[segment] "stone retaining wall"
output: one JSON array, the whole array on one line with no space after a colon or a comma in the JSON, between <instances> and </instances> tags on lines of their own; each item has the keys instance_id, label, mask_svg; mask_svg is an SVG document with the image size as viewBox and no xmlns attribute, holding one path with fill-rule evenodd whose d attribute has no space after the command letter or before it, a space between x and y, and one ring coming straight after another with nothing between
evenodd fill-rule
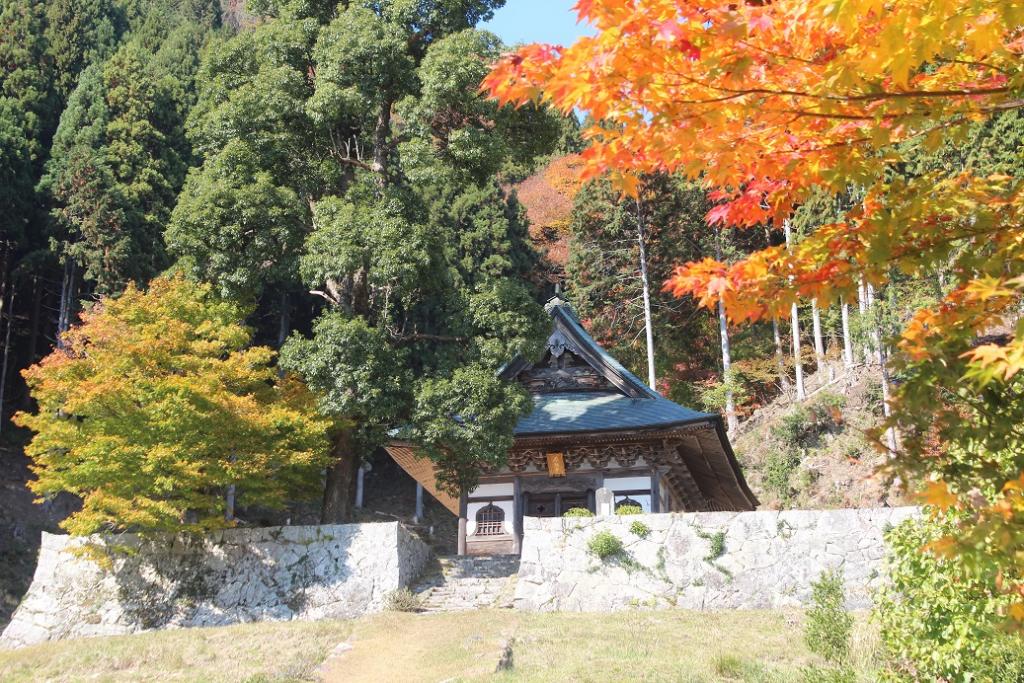
<instances>
[{"instance_id":1,"label":"stone retaining wall","mask_svg":"<svg viewBox=\"0 0 1024 683\"><path fill-rule=\"evenodd\" d=\"M810 601L811 584L824 569L839 568L845 575L847 606L852 609L870 607L873 589L882 581L883 530L917 514L917 508L898 508L766 512L665 514L588 518L525 519L523 549L515 598L515 608L538 611L605 611L632 607L710 609L758 609L806 605ZM623 541L624 552L602 561L587 549L590 539L600 531L609 531ZM644 538L630 529L637 521L651 530ZM723 547L721 555L713 558L712 548L718 533Z\"/></svg>"},{"instance_id":2,"label":"stone retaining wall","mask_svg":"<svg viewBox=\"0 0 1024 683\"><path fill-rule=\"evenodd\" d=\"M70 637L121 634L156 628L218 625L263 620L349 618L380 609L387 594L415 580L431 553L427 547L397 523L363 524L226 530L192 538L168 536L144 541L130 536L85 539L44 533L36 572L29 591L0 638L0 647L14 647Z\"/></svg>"}]
</instances>

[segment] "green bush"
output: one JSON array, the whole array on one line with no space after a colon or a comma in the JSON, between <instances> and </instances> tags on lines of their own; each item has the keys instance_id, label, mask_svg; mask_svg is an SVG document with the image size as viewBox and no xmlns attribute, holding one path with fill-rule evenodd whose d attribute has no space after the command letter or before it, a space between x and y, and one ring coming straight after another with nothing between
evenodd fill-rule
<instances>
[{"instance_id":1,"label":"green bush","mask_svg":"<svg viewBox=\"0 0 1024 683\"><path fill-rule=\"evenodd\" d=\"M722 381L716 381L712 383L701 385L698 390L700 403L708 411L723 411L727 404L727 396L731 391L733 400L735 406L742 406L749 402L751 396L747 384L742 376L735 368L731 368Z\"/></svg>"},{"instance_id":2,"label":"green bush","mask_svg":"<svg viewBox=\"0 0 1024 683\"><path fill-rule=\"evenodd\" d=\"M636 515L643 514L643 510L641 506L635 505L630 505L621 505L616 508L616 514L621 515Z\"/></svg>"},{"instance_id":3,"label":"green bush","mask_svg":"<svg viewBox=\"0 0 1024 683\"><path fill-rule=\"evenodd\" d=\"M650 534L651 530L649 526L640 520L634 520L630 526L630 532L641 538L645 538Z\"/></svg>"},{"instance_id":4,"label":"green bush","mask_svg":"<svg viewBox=\"0 0 1024 683\"><path fill-rule=\"evenodd\" d=\"M422 602L420 596L415 594L407 588L401 588L391 592L385 596L384 605L384 609L388 611L407 612L419 612L422 608Z\"/></svg>"},{"instance_id":5,"label":"green bush","mask_svg":"<svg viewBox=\"0 0 1024 683\"><path fill-rule=\"evenodd\" d=\"M888 531L885 537L889 548L886 564L889 580L878 596L874 615L880 625L880 635L888 662L884 679L890 681L948 680L1005 683L1024 681L1024 638L1001 631L1003 612L1013 599L997 590L996 569L969 563L956 556L940 559L922 547L957 531L955 519L910 519ZM1005 577L1008 583L1020 577Z\"/></svg>"},{"instance_id":6,"label":"green bush","mask_svg":"<svg viewBox=\"0 0 1024 683\"><path fill-rule=\"evenodd\" d=\"M624 547L622 541L614 534L608 531L598 531L588 542L588 551L603 561L610 558L623 555Z\"/></svg>"},{"instance_id":7,"label":"green bush","mask_svg":"<svg viewBox=\"0 0 1024 683\"><path fill-rule=\"evenodd\" d=\"M562 516L565 517L594 517L594 513L589 510L585 508L578 507L574 507L566 511Z\"/></svg>"},{"instance_id":8,"label":"green bush","mask_svg":"<svg viewBox=\"0 0 1024 683\"><path fill-rule=\"evenodd\" d=\"M822 572L818 580L812 583L812 594L813 606L808 610L804 636L807 647L830 663L844 663L849 653L850 639L854 618L845 610L844 603L843 575L837 570L827 570Z\"/></svg>"},{"instance_id":9,"label":"green bush","mask_svg":"<svg viewBox=\"0 0 1024 683\"><path fill-rule=\"evenodd\" d=\"M808 410L803 405L796 405L788 412L782 415L777 424L772 427L771 432L776 439L784 444L792 447L805 444L812 432L813 419Z\"/></svg>"},{"instance_id":10,"label":"green bush","mask_svg":"<svg viewBox=\"0 0 1024 683\"><path fill-rule=\"evenodd\" d=\"M825 392L816 396L807 403L793 406L787 413L783 414L772 428L771 433L777 441L791 449L813 445L821 434L835 429L843 424L843 415L842 411L845 406L845 397L836 393Z\"/></svg>"},{"instance_id":11,"label":"green bush","mask_svg":"<svg viewBox=\"0 0 1024 683\"><path fill-rule=\"evenodd\" d=\"M801 464L801 456L796 450L786 449L771 452L765 460L762 472L762 482L765 489L776 494L780 499L787 499L793 490L792 477Z\"/></svg>"}]
</instances>

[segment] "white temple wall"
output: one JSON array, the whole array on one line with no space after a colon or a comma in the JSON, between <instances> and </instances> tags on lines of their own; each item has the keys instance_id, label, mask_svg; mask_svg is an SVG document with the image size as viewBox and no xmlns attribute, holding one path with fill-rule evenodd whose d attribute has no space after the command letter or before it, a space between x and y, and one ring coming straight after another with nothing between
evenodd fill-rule
<instances>
[{"instance_id":1,"label":"white temple wall","mask_svg":"<svg viewBox=\"0 0 1024 683\"><path fill-rule=\"evenodd\" d=\"M874 589L884 581L884 530L920 513L917 507L866 509L652 514L582 518L526 518L515 602L515 608L534 611L608 611L637 608L768 609L808 605L812 584L824 570L836 568L844 575L847 607L853 609L870 607ZM601 560L588 549L589 541L599 532L611 532L623 542L622 554ZM712 556L717 544L721 545L721 555Z\"/></svg>"},{"instance_id":2,"label":"white temple wall","mask_svg":"<svg viewBox=\"0 0 1024 683\"><path fill-rule=\"evenodd\" d=\"M179 627L224 625L241 622L354 617L381 609L389 593L415 580L430 556L430 549L398 523L361 524L232 529L196 536L163 535L145 540L132 536L71 537L44 533L36 572L29 590L0 639L0 648L21 646L71 637L124 634L144 630ZM88 543L109 561L100 563L78 552Z\"/></svg>"}]
</instances>

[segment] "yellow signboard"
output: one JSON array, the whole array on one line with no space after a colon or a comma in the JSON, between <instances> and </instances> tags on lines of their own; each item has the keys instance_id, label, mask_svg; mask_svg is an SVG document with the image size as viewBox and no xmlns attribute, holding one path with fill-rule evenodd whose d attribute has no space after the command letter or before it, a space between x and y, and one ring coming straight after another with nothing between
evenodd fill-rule
<instances>
[{"instance_id":1,"label":"yellow signboard","mask_svg":"<svg viewBox=\"0 0 1024 683\"><path fill-rule=\"evenodd\" d=\"M562 452L549 452L546 456L548 473L550 477L565 477L566 475L564 456Z\"/></svg>"}]
</instances>

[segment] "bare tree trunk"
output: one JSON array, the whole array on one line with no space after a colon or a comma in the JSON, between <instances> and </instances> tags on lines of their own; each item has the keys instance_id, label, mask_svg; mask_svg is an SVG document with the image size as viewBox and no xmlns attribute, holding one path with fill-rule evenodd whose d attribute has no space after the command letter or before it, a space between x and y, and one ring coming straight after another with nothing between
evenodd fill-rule
<instances>
[{"instance_id":1,"label":"bare tree trunk","mask_svg":"<svg viewBox=\"0 0 1024 683\"><path fill-rule=\"evenodd\" d=\"M70 327L75 288L75 261L68 256L65 263L57 330L57 347L63 349L64 345L63 335Z\"/></svg>"},{"instance_id":2,"label":"bare tree trunk","mask_svg":"<svg viewBox=\"0 0 1024 683\"><path fill-rule=\"evenodd\" d=\"M858 299L859 319L863 323L868 311L867 300L867 292L864 279L862 276L858 285ZM861 349L863 361L866 364L870 363L870 350L869 345L865 342ZM863 331L863 324L861 328Z\"/></svg>"},{"instance_id":3,"label":"bare tree trunk","mask_svg":"<svg viewBox=\"0 0 1024 683\"><path fill-rule=\"evenodd\" d=\"M33 297L31 311L31 316L29 334L27 363L30 364L34 363L37 357L38 343L42 305L43 292L39 282L38 276L33 276L32 281Z\"/></svg>"},{"instance_id":4,"label":"bare tree trunk","mask_svg":"<svg viewBox=\"0 0 1024 683\"><path fill-rule=\"evenodd\" d=\"M806 397L802 368L800 335L797 305L794 303L791 308L792 330L793 350L795 366L796 399L803 401Z\"/></svg>"},{"instance_id":5,"label":"bare tree trunk","mask_svg":"<svg viewBox=\"0 0 1024 683\"><path fill-rule=\"evenodd\" d=\"M875 310L875 291L873 286L869 282L866 286L868 312L872 317L871 338L874 349L875 361L880 365L884 364L883 353L881 343L881 332L877 314Z\"/></svg>"},{"instance_id":6,"label":"bare tree trunk","mask_svg":"<svg viewBox=\"0 0 1024 683\"><path fill-rule=\"evenodd\" d=\"M282 291L280 295L279 304L279 318L278 349L282 348L287 339L290 328L290 310L289 297L287 291Z\"/></svg>"},{"instance_id":7,"label":"bare tree trunk","mask_svg":"<svg viewBox=\"0 0 1024 683\"><path fill-rule=\"evenodd\" d=\"M352 440L351 430L345 428L336 435L333 447L334 464L328 467L320 522L324 524L343 523L349 521L352 515L353 492L357 459L352 451Z\"/></svg>"},{"instance_id":8,"label":"bare tree trunk","mask_svg":"<svg viewBox=\"0 0 1024 683\"><path fill-rule=\"evenodd\" d=\"M785 365L784 356L778 320L773 317L772 322L773 333L775 348L775 354L780 376L780 386L783 393L788 393L790 389L790 385L787 371Z\"/></svg>"},{"instance_id":9,"label":"bare tree trunk","mask_svg":"<svg viewBox=\"0 0 1024 683\"><path fill-rule=\"evenodd\" d=\"M849 322L849 305L844 301L841 306L842 316L842 324L844 351L844 364L847 369L852 368L854 364L854 355L852 343L852 339Z\"/></svg>"},{"instance_id":10,"label":"bare tree trunk","mask_svg":"<svg viewBox=\"0 0 1024 683\"><path fill-rule=\"evenodd\" d=\"M730 380L731 356L726 314L723 300L719 299L718 308L719 325L723 372L723 381L726 385L726 404L725 408L728 432L733 434L738 426L738 419L736 413L734 395L729 384ZM721 229L719 229L716 236L716 256L717 260L722 260L721 237Z\"/></svg>"},{"instance_id":11,"label":"bare tree trunk","mask_svg":"<svg viewBox=\"0 0 1024 683\"><path fill-rule=\"evenodd\" d=\"M800 401L804 400L806 396L803 378L798 310L797 304L794 302L791 307L791 320L793 351L795 368L796 398ZM788 219L784 224L785 237L788 250L791 245L791 227Z\"/></svg>"},{"instance_id":12,"label":"bare tree trunk","mask_svg":"<svg viewBox=\"0 0 1024 683\"><path fill-rule=\"evenodd\" d=\"M736 414L735 400L733 392L729 387L731 363L730 345L727 327L727 321L723 302L719 300L718 306L719 324L723 369L723 381L727 383L726 396L726 414L727 426L729 433L734 433L738 426L738 418Z\"/></svg>"},{"instance_id":13,"label":"bare tree trunk","mask_svg":"<svg viewBox=\"0 0 1024 683\"><path fill-rule=\"evenodd\" d=\"M655 389L656 380L655 367L655 356L653 336L653 323L651 307L646 247L646 238L642 208L639 198L636 203L637 209L637 233L639 249L640 271L644 309L648 372L648 383L651 389Z\"/></svg>"},{"instance_id":14,"label":"bare tree trunk","mask_svg":"<svg viewBox=\"0 0 1024 683\"><path fill-rule=\"evenodd\" d=\"M6 385L12 329L14 320L14 305L16 289L13 285L10 288L10 293L9 302L7 308L7 327L5 337L3 358L2 359L2 370L0 370L0 430L1 432L5 421L4 416Z\"/></svg>"},{"instance_id":15,"label":"bare tree trunk","mask_svg":"<svg viewBox=\"0 0 1024 683\"><path fill-rule=\"evenodd\" d=\"M812 316L814 343L817 368L819 372L826 365L824 343L822 333L821 318L816 299L812 299Z\"/></svg>"}]
</instances>

